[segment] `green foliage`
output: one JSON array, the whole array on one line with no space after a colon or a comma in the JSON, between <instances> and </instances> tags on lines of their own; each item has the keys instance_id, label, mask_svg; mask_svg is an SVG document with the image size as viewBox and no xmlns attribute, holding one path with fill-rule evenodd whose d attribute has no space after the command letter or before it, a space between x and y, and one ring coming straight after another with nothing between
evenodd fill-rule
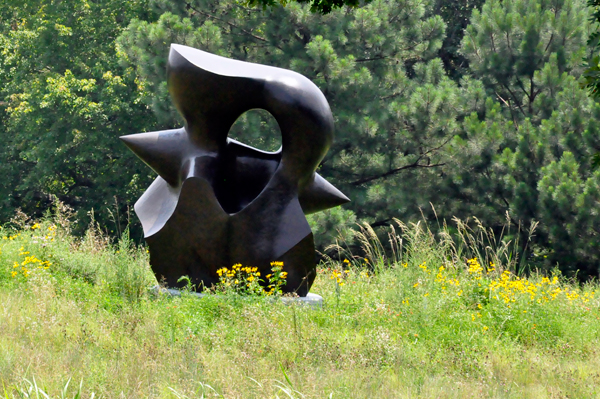
<instances>
[{"instance_id":1,"label":"green foliage","mask_svg":"<svg viewBox=\"0 0 600 399\"><path fill-rule=\"evenodd\" d=\"M4 390L3 399L32 399L34 398L39 399L40 397L49 399L54 397L47 394L45 387L37 382L34 375L31 380L25 377L18 383L15 386L8 388L4 386ZM55 398L66 399L71 397L67 395L69 391L69 385L71 381L70 377L63 388ZM82 389L83 381L81 381L79 388L73 395L73 399L80 399L82 394ZM8 391L12 394L9 396ZM93 392L91 397L94 397Z\"/></svg>"},{"instance_id":2,"label":"green foliage","mask_svg":"<svg viewBox=\"0 0 600 399\"><path fill-rule=\"evenodd\" d=\"M347 243L353 242L354 236L354 229L357 222L356 215L350 210L341 207L337 207L324 211L309 215L307 218L314 236L317 247L323 248L339 239Z\"/></svg>"},{"instance_id":3,"label":"green foliage","mask_svg":"<svg viewBox=\"0 0 600 399\"><path fill-rule=\"evenodd\" d=\"M596 194L591 188L595 179L592 162L594 153L600 148L598 139L599 105L580 87L581 65L586 49L588 15L584 1L545 2L536 0L514 0L510 1L487 1L480 11L475 11L464 38L462 52L469 60L473 78L480 79L489 96L484 109L465 118L462 131L450 146L458 166L441 185L441 192L447 196L437 207L444 217L455 215L462 218L475 215L498 232L508 213L514 224L522 226L524 232L539 222L534 237L520 236L521 250L536 259L536 266L548 269L557 266L568 275L578 274L582 278L598 275L597 223L594 219ZM558 165L565 168L565 172L557 172Z\"/></svg>"},{"instance_id":4,"label":"green foliage","mask_svg":"<svg viewBox=\"0 0 600 399\"><path fill-rule=\"evenodd\" d=\"M521 231L512 238L531 267L550 270L557 265L566 274L585 278L599 275L598 223L597 219L600 105L585 90L594 81L593 52L597 42L598 2L591 0L591 11L583 0L463 0L454 2L422 0L339 1L209 0L123 0L29 1L6 0L0 6L0 132L6 144L0 148L0 220L7 221L18 207L40 217L55 197L77 209L79 222L92 214L101 227L121 236L129 208L155 176L117 140L119 135L180 126L183 122L168 98L165 69L170 42L184 44L232 58L292 69L312 79L329 99L338 135L318 171L352 199L350 205L308 217L321 252L338 238L338 245L356 245L352 224L366 222L375 228L387 225L396 217L405 220L477 216L498 235L507 217ZM253 110L239 117L229 136L266 150L275 150L281 145L277 123L268 112ZM81 278L96 280L95 270L87 270ZM132 237L140 237L139 226L132 229ZM73 229L83 234L84 222Z\"/></svg>"},{"instance_id":5,"label":"green foliage","mask_svg":"<svg viewBox=\"0 0 600 399\"><path fill-rule=\"evenodd\" d=\"M204 297L157 295L145 290L136 297L128 297L122 287L140 284L131 273L120 277L114 271L128 265L148 274L146 253L123 249L126 244L112 245L93 228L83 240L70 235L62 217L1 231L0 237L0 377L2 398L45 397L142 397L155 398L216 397L271 398L288 394L292 397L387 397L391 391L408 398L417 392L424 397L452 398L458 396L539 398L559 391L569 397L592 397L597 394L600 333L598 283L576 285L559 275L516 276L505 244L477 241L490 230L481 225L470 228L458 225L461 234L435 234L422 224L399 226L393 237L404 242L399 261L371 257L373 271L363 268L364 259L350 256L350 261L321 263L313 290L324 297L324 307L294 306L256 296L210 295ZM22 262L21 247L41 259L52 257L49 269L33 269L26 278L11 277L13 261ZM56 234L43 241L50 226L56 226ZM374 249L364 248L364 253L377 253Z\"/></svg>"},{"instance_id":6,"label":"green foliage","mask_svg":"<svg viewBox=\"0 0 600 399\"><path fill-rule=\"evenodd\" d=\"M136 84L135 70L119 67L113 40L133 17L148 17L145 0L77 1L28 1L26 5L19 1L3 2L0 8L0 38L2 53L0 60L0 132L5 143L0 150L0 172L4 178L0 183L0 218L7 220L17 207L39 216L49 206L52 194L78 210L81 221L86 213L94 208L105 226L110 218L106 210L116 204L117 211L123 214L149 181L149 174L119 142L118 136L152 127L154 117L139 99L144 90Z\"/></svg>"},{"instance_id":7,"label":"green foliage","mask_svg":"<svg viewBox=\"0 0 600 399\"><path fill-rule=\"evenodd\" d=\"M104 234L92 223L81 238L75 238L70 235L72 222L58 211L53 217L36 224L23 218L12 227L0 228L0 263L5 266L0 270L0 284L17 285L33 280L49 277L62 281L71 282L70 288L82 288L89 284L94 285L107 292L114 294L127 301L136 301L146 295L149 287L157 282L149 268L147 251L143 248L135 246L126 231L113 246L109 237Z\"/></svg>"},{"instance_id":8,"label":"green foliage","mask_svg":"<svg viewBox=\"0 0 600 399\"><path fill-rule=\"evenodd\" d=\"M491 0L486 2L481 11L474 10L470 25L467 29L463 40L462 51L470 61L470 67L474 75L480 78L493 95L505 105L515 123L527 117L537 122L543 117L547 117L558 104L554 102L553 95L561 83L562 73L567 72L578 76L581 72L580 64L585 52L585 47L588 24L588 12L584 2L580 0L569 0L550 2L535 0L519 0L503 1Z\"/></svg>"},{"instance_id":9,"label":"green foliage","mask_svg":"<svg viewBox=\"0 0 600 399\"><path fill-rule=\"evenodd\" d=\"M598 23L600 23L600 0L588 0L588 5L591 10L591 15L590 20L596 24L596 30L591 33L588 38L588 44L592 49L592 54L589 55L587 59L587 68L583 74L585 87L589 89L591 95L597 99L600 97L600 55L597 54L600 47L600 32L598 29Z\"/></svg>"},{"instance_id":10,"label":"green foliage","mask_svg":"<svg viewBox=\"0 0 600 399\"><path fill-rule=\"evenodd\" d=\"M561 259L564 263L564 269L572 274L590 272L590 265L597 265L600 260L600 253L598 245L598 234L600 222L596 211L600 198L600 175L598 170L593 173L581 173L579 164L572 153L566 151L559 161L554 161L542 169L540 181L538 185L540 205L540 213L544 220L556 220L549 225L548 234L552 244L553 258ZM593 268L590 273L598 273Z\"/></svg>"}]
</instances>

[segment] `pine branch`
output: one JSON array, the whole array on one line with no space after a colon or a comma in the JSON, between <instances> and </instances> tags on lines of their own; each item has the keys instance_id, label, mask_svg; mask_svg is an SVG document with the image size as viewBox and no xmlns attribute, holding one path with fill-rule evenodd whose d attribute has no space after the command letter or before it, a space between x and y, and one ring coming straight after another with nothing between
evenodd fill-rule
<instances>
[{"instance_id":1,"label":"pine branch","mask_svg":"<svg viewBox=\"0 0 600 399\"><path fill-rule=\"evenodd\" d=\"M438 146L430 149L424 152L411 164L390 170L382 174L361 179L349 184L354 185L358 185L366 183L375 180L388 177L393 175L403 170L409 169L420 168L431 168L443 166L447 163L429 164L420 164L419 162L432 153L439 150L451 141L454 137L450 137L447 139Z\"/></svg>"},{"instance_id":2,"label":"pine branch","mask_svg":"<svg viewBox=\"0 0 600 399\"><path fill-rule=\"evenodd\" d=\"M388 58L390 57L384 56L377 56L372 58L358 59L354 61L356 62L366 62L379 60Z\"/></svg>"},{"instance_id":3,"label":"pine branch","mask_svg":"<svg viewBox=\"0 0 600 399\"><path fill-rule=\"evenodd\" d=\"M536 96L534 88L535 88L535 85L533 80L533 76L531 76L530 79L530 93L528 97L529 101L529 111L530 117L533 113L533 103L535 99Z\"/></svg>"},{"instance_id":4,"label":"pine branch","mask_svg":"<svg viewBox=\"0 0 600 399\"><path fill-rule=\"evenodd\" d=\"M396 174L403 170L419 168L432 168L446 165L445 163L431 164L426 164L426 165L417 163L424 157L420 156L414 163L397 168L389 171L382 174L361 179L351 183L350 184L355 186L370 182L376 180L388 177Z\"/></svg>"},{"instance_id":5,"label":"pine branch","mask_svg":"<svg viewBox=\"0 0 600 399\"><path fill-rule=\"evenodd\" d=\"M510 98L509 100L504 100L500 95L496 93L497 97L508 106L509 110L511 114L512 120L516 130L517 129L520 128L519 127L513 108L510 102Z\"/></svg>"},{"instance_id":6,"label":"pine branch","mask_svg":"<svg viewBox=\"0 0 600 399\"><path fill-rule=\"evenodd\" d=\"M507 90L512 97L517 106L523 115L524 116L526 117L527 116L515 95L511 89L505 84L501 85Z\"/></svg>"}]
</instances>

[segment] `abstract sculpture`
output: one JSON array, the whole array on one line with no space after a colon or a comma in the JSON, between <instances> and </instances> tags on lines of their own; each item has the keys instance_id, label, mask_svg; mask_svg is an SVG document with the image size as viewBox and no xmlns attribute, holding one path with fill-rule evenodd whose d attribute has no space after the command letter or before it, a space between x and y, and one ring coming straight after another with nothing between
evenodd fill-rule
<instances>
[{"instance_id":1,"label":"abstract sculpture","mask_svg":"<svg viewBox=\"0 0 600 399\"><path fill-rule=\"evenodd\" d=\"M135 205L135 211L141 221L150 253L150 264L158 280L172 287L182 287L178 279L185 274L201 289L219 281L217 270L237 263L257 267L263 276L269 273L271 261L283 261L288 277L284 292L295 292L300 296L306 296L315 278L316 270L313 235L304 215L340 205L350 200L315 172L333 140L333 120L329 106L323 94L310 80L293 71L228 59L185 46L172 44L167 67L168 85L174 104L186 122L184 128L120 137L130 149L159 175ZM241 114L255 108L268 110L279 124L282 136L282 148L276 152L265 152L227 138L230 128Z\"/></svg>"}]
</instances>

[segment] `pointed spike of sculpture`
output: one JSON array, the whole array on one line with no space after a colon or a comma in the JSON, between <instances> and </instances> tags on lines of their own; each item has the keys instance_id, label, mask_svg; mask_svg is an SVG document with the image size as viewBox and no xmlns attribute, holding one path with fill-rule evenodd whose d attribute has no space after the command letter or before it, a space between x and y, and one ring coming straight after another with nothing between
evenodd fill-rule
<instances>
[{"instance_id":1,"label":"pointed spike of sculpture","mask_svg":"<svg viewBox=\"0 0 600 399\"><path fill-rule=\"evenodd\" d=\"M173 129L175 130L160 131L122 136L120 138L127 146L134 153L166 181L172 186L176 186L180 179L180 170L184 152L188 141L185 129Z\"/></svg>"},{"instance_id":2,"label":"pointed spike of sculpture","mask_svg":"<svg viewBox=\"0 0 600 399\"><path fill-rule=\"evenodd\" d=\"M305 214L309 214L321 211L348 203L351 200L330 183L317 173L315 173L315 177L313 181L302 190L299 194L300 203Z\"/></svg>"}]
</instances>

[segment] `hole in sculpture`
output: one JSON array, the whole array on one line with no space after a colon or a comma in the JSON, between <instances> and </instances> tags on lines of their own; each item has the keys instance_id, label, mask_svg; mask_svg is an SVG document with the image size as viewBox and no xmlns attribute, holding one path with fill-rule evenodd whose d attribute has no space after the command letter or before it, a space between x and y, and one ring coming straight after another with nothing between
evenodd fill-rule
<instances>
[{"instance_id":1,"label":"hole in sculpture","mask_svg":"<svg viewBox=\"0 0 600 399\"><path fill-rule=\"evenodd\" d=\"M237 213L243 209L259 195L269 182L279 164L281 154L267 154L234 144L228 146L227 150L223 155L213 185L217 199L225 211L230 214ZM271 114L263 110L251 110L240 116L230 130L229 137L259 150L273 152L278 150L281 146L281 134L278 124Z\"/></svg>"},{"instance_id":2,"label":"hole in sculpture","mask_svg":"<svg viewBox=\"0 0 600 399\"><path fill-rule=\"evenodd\" d=\"M253 109L241 115L236 121L230 129L229 133L229 137L245 144L256 148L263 151L273 152L278 150L281 146L281 132L278 124L274 117L266 110L258 109Z\"/></svg>"}]
</instances>

